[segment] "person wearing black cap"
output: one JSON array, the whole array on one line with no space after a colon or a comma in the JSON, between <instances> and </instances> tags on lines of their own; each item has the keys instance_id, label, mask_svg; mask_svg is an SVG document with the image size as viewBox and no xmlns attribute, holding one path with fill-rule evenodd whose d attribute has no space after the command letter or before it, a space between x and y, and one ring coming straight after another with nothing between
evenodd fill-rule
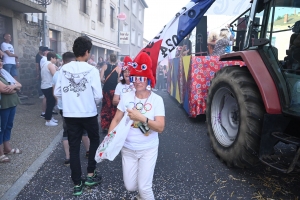
<instances>
[{"instance_id":1,"label":"person wearing black cap","mask_svg":"<svg viewBox=\"0 0 300 200\"><path fill-rule=\"evenodd\" d=\"M42 98L43 98L43 94L40 88L41 79L40 76L41 69L40 66L40 62L42 58L43 54L42 50L43 48L43 46L40 46L39 49L39 51L36 55L36 71L37 77L36 77L38 81L39 88L38 93L39 91L39 97Z\"/></svg>"}]
</instances>

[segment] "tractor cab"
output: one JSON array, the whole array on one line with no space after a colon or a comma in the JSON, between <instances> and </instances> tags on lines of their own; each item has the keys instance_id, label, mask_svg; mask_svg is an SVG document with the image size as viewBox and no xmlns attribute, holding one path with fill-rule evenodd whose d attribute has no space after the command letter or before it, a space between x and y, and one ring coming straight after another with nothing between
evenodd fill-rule
<instances>
[{"instance_id":1,"label":"tractor cab","mask_svg":"<svg viewBox=\"0 0 300 200\"><path fill-rule=\"evenodd\" d=\"M297 117L300 117L300 0L252 0L252 7L245 12L230 24L237 33L236 46L232 49L237 50L258 50L276 85L283 113Z\"/></svg>"}]
</instances>

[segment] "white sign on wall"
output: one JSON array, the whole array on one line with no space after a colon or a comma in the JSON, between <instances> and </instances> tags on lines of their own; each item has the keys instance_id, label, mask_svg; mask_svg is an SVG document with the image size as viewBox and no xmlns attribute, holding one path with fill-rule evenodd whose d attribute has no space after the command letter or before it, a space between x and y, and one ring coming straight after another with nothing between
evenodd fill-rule
<instances>
[{"instance_id":1,"label":"white sign on wall","mask_svg":"<svg viewBox=\"0 0 300 200\"><path fill-rule=\"evenodd\" d=\"M120 44L129 44L130 40L130 32L128 32L120 31L119 34L119 40Z\"/></svg>"}]
</instances>

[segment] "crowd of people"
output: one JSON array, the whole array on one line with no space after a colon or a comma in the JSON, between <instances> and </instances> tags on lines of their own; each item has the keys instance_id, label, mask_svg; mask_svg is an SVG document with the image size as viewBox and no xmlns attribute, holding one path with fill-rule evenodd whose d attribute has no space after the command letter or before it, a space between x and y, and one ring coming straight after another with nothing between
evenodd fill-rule
<instances>
[{"instance_id":1,"label":"crowd of people","mask_svg":"<svg viewBox=\"0 0 300 200\"><path fill-rule=\"evenodd\" d=\"M122 156L122 165L125 188L130 191L139 191L138 195L133 199L154 199L152 188L152 182L158 149L158 134L164 130L164 118L165 114L163 101L161 97L151 91L155 88L156 81L153 75L151 59L147 54L143 53L133 60L127 56L118 61L116 54L111 54L106 62L102 57L98 57L98 62L95 61L95 55L91 54L92 42L88 37L79 37L74 42L72 52L65 52L61 58L53 50L43 46L39 47L39 51L36 57L36 65L37 77L40 81L40 95L43 99L41 117L45 118L45 126L58 126L58 120L53 118L55 105L63 119L63 135L62 142L65 155L64 165L70 166L72 180L74 184L73 196L81 195L85 186L92 187L102 182L102 177L100 172L96 170L95 154L100 142L100 129L104 135L113 130L118 124L127 111L129 118L134 121L131 127L121 152ZM21 102L16 92L20 90L21 85L14 77L14 66L9 65L10 72L3 69L5 65L0 62L0 90L2 98L0 111L1 119L0 146L0 163L10 162L9 155L23 153L20 149L11 147L9 142L14 116L16 112L16 106ZM81 164L79 155L81 143L83 143L88 164L86 178L82 178ZM158 88L164 89L165 67L160 66L157 73ZM17 64L17 57L10 49L11 55ZM147 131L142 131L141 126ZM128 104L132 105L129 109Z\"/></svg>"}]
</instances>

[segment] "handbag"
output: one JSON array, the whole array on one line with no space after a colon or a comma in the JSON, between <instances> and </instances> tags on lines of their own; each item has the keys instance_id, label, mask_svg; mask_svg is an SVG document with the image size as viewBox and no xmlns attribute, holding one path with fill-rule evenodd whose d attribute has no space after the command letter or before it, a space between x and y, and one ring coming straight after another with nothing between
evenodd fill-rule
<instances>
[{"instance_id":1,"label":"handbag","mask_svg":"<svg viewBox=\"0 0 300 200\"><path fill-rule=\"evenodd\" d=\"M99 146L96 152L95 156L95 160L97 163L101 162L106 159L112 161L115 159L115 158L119 153L124 145L126 139L130 129L131 125L133 122L128 116L128 115L127 111L125 113L119 124L109 133L106 135L104 139Z\"/></svg>"}]
</instances>

